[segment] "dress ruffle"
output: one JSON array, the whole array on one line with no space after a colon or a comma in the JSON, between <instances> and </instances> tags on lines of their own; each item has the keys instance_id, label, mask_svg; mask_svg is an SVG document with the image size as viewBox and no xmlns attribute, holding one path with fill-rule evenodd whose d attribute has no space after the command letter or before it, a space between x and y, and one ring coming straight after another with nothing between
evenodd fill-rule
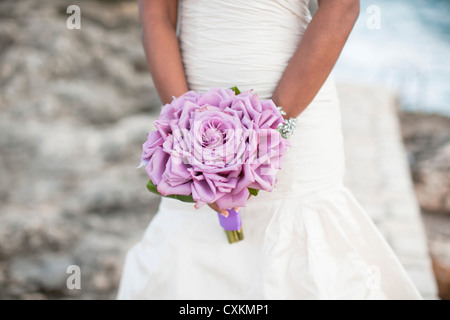
<instances>
[{"instance_id":1,"label":"dress ruffle","mask_svg":"<svg viewBox=\"0 0 450 320\"><path fill-rule=\"evenodd\" d=\"M128 252L119 294L119 299L353 299L421 299L420 295L391 249L372 222L345 186L339 186L322 190L297 198L261 201L255 196L242 211L245 240L231 245L226 240L225 234L219 225L217 215L206 207L196 211L191 205L170 199L163 199L158 212L146 232L143 239Z\"/></svg>"}]
</instances>

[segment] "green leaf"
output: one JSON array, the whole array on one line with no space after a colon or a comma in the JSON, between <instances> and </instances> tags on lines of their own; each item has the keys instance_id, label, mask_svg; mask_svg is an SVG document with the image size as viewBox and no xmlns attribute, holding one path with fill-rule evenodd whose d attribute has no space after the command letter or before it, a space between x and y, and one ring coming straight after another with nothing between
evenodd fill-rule
<instances>
[{"instance_id":1,"label":"green leaf","mask_svg":"<svg viewBox=\"0 0 450 320\"><path fill-rule=\"evenodd\" d=\"M234 86L234 87L229 88L234 91L236 95L238 95L242 92L236 87L238 86Z\"/></svg>"},{"instance_id":2,"label":"green leaf","mask_svg":"<svg viewBox=\"0 0 450 320\"><path fill-rule=\"evenodd\" d=\"M153 184L151 180L152 179L150 179L147 184L147 189L151 192L156 194L161 195L157 190L156 185Z\"/></svg>"},{"instance_id":3,"label":"green leaf","mask_svg":"<svg viewBox=\"0 0 450 320\"><path fill-rule=\"evenodd\" d=\"M192 195L169 195L165 197L176 199L179 200L183 202L195 203L195 202L192 197ZM147 184L147 189L151 192L161 196L163 196L158 192L157 187L150 179Z\"/></svg>"},{"instance_id":4,"label":"green leaf","mask_svg":"<svg viewBox=\"0 0 450 320\"><path fill-rule=\"evenodd\" d=\"M171 198L184 202L191 203L195 203L194 198L193 200L192 195L169 195L165 197Z\"/></svg>"},{"instance_id":5,"label":"green leaf","mask_svg":"<svg viewBox=\"0 0 450 320\"><path fill-rule=\"evenodd\" d=\"M248 188L249 191L251 195L256 196L257 196L260 190L251 188Z\"/></svg>"}]
</instances>

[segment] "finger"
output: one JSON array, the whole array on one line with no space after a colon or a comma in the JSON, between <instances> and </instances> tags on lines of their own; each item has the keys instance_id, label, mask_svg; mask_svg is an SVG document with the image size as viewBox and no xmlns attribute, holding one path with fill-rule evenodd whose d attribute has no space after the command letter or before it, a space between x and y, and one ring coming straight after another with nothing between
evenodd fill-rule
<instances>
[{"instance_id":1,"label":"finger","mask_svg":"<svg viewBox=\"0 0 450 320\"><path fill-rule=\"evenodd\" d=\"M232 209L236 212L239 212L241 208L239 207L235 207Z\"/></svg>"},{"instance_id":2,"label":"finger","mask_svg":"<svg viewBox=\"0 0 450 320\"><path fill-rule=\"evenodd\" d=\"M227 210L223 209L220 209L218 205L215 203L210 203L212 204L208 204L212 209L221 214L225 217L228 217L229 214Z\"/></svg>"}]
</instances>

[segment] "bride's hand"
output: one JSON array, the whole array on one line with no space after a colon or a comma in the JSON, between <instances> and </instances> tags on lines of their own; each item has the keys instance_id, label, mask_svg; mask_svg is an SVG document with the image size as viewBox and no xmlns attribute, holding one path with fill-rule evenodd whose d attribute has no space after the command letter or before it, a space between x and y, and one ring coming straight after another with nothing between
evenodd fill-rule
<instances>
[{"instance_id":1,"label":"bride's hand","mask_svg":"<svg viewBox=\"0 0 450 320\"><path fill-rule=\"evenodd\" d=\"M208 204L212 209L221 214L225 217L228 217L229 214L227 210L223 209L220 209L218 205L215 203L210 203L212 204ZM233 208L237 213L240 209L240 207L235 207Z\"/></svg>"},{"instance_id":2,"label":"bride's hand","mask_svg":"<svg viewBox=\"0 0 450 320\"><path fill-rule=\"evenodd\" d=\"M229 214L227 210L223 209L220 209L218 205L214 202L215 203L211 203L207 205L215 211L221 214L225 217L228 217ZM237 212L239 212L241 208L239 207L234 207L233 210ZM252 196L250 195L249 194L248 199ZM193 206L195 207L198 205L196 204Z\"/></svg>"}]
</instances>

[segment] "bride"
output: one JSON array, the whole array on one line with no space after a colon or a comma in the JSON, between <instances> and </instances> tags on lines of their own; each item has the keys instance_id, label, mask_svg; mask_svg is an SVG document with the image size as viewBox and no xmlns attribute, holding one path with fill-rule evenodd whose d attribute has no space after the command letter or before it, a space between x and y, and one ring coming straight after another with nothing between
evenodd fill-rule
<instances>
[{"instance_id":1,"label":"bride","mask_svg":"<svg viewBox=\"0 0 450 320\"><path fill-rule=\"evenodd\" d=\"M140 14L143 27L143 42L150 71L161 100L165 104L189 90L203 92L213 87L239 87L241 91L253 89L263 99L271 99L286 112L285 118L297 118L297 124L274 190L250 198L246 207L241 208L246 240L231 245L227 242L214 211L219 208L213 204L197 210L192 205L163 197L159 209L142 238L127 254L118 295L118 299L422 299L392 250L350 192L343 184L344 160L339 103L331 71L359 15L359 0L319 0L318 12L311 18L307 0L140 0Z\"/></svg>"}]
</instances>

